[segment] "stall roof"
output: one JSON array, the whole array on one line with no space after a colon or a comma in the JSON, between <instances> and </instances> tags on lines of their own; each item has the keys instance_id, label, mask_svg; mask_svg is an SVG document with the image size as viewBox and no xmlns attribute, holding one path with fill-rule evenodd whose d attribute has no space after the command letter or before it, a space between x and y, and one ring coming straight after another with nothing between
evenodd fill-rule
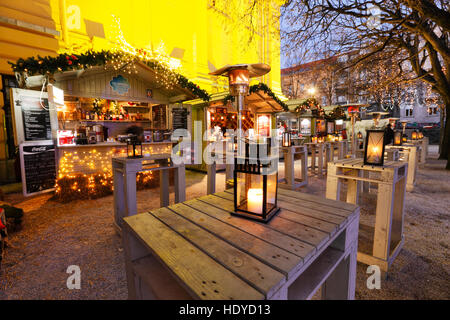
<instances>
[{"instance_id":1,"label":"stall roof","mask_svg":"<svg viewBox=\"0 0 450 320\"><path fill-rule=\"evenodd\" d=\"M264 90L260 90L252 93L245 97L245 106L251 109L255 112L260 112L258 113L267 112L277 112L284 111L283 107L270 96L263 91ZM221 92L212 94L209 102L206 102L200 99L197 99L183 102L186 104L201 106L218 106L223 105L223 100L229 95L228 91Z\"/></svg>"},{"instance_id":2,"label":"stall roof","mask_svg":"<svg viewBox=\"0 0 450 320\"><path fill-rule=\"evenodd\" d=\"M82 82L87 80L89 86L92 86L92 80L103 82L106 87L108 86L109 78L105 80L105 75L117 75L121 74L125 77L135 80L136 91L131 92L124 95L120 95L113 92L105 92L105 89L100 86L96 85L85 90L80 86L70 86L71 90L67 90L68 88L64 88L68 93L82 96L86 96L86 92L91 93L87 95L107 97L110 96L111 99L126 99L134 101L145 101L157 103L173 103L195 98L197 96L190 91L178 85L174 84L171 88L167 88L157 81L155 71L143 63L136 63L136 69L137 73L129 75L128 73L108 70L100 66L87 69L68 71L61 73L57 73L53 76L57 82L77 81ZM148 97L147 90L153 91L151 97ZM100 91L96 92L97 87ZM76 89L73 93L70 91Z\"/></svg>"}]
</instances>

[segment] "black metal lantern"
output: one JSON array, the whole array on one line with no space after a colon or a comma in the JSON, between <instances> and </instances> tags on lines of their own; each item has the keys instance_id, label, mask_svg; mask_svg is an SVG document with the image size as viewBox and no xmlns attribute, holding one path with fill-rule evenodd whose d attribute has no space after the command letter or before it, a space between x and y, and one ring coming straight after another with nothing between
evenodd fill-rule
<instances>
[{"instance_id":1,"label":"black metal lantern","mask_svg":"<svg viewBox=\"0 0 450 320\"><path fill-rule=\"evenodd\" d=\"M135 136L130 136L127 140L127 157L130 158L141 158L143 157L142 146L142 142L138 140L137 136L133 135Z\"/></svg>"},{"instance_id":2,"label":"black metal lantern","mask_svg":"<svg viewBox=\"0 0 450 320\"><path fill-rule=\"evenodd\" d=\"M401 146L403 141L403 136L401 131L395 131L394 134L393 145L397 146Z\"/></svg>"},{"instance_id":3,"label":"black metal lantern","mask_svg":"<svg viewBox=\"0 0 450 320\"><path fill-rule=\"evenodd\" d=\"M414 140L418 140L418 132L419 131L415 130L412 132L411 139Z\"/></svg>"},{"instance_id":4,"label":"black metal lantern","mask_svg":"<svg viewBox=\"0 0 450 320\"><path fill-rule=\"evenodd\" d=\"M418 133L418 139L423 139L424 137L423 133L424 132L420 131Z\"/></svg>"},{"instance_id":5,"label":"black metal lantern","mask_svg":"<svg viewBox=\"0 0 450 320\"><path fill-rule=\"evenodd\" d=\"M234 184L234 207L235 211L231 214L238 216L264 222L268 222L279 210L277 203L278 171L277 167L278 161L277 157L268 156L264 156L269 154L269 144L251 143L245 142L245 157L235 157Z\"/></svg>"},{"instance_id":6,"label":"black metal lantern","mask_svg":"<svg viewBox=\"0 0 450 320\"><path fill-rule=\"evenodd\" d=\"M357 139L362 139L363 137L362 133L359 131L357 134Z\"/></svg>"},{"instance_id":7,"label":"black metal lantern","mask_svg":"<svg viewBox=\"0 0 450 320\"><path fill-rule=\"evenodd\" d=\"M364 153L364 164L369 165L382 166L384 162L384 148L385 150L384 141L384 130L367 130L365 150Z\"/></svg>"},{"instance_id":8,"label":"black metal lantern","mask_svg":"<svg viewBox=\"0 0 450 320\"><path fill-rule=\"evenodd\" d=\"M285 147L290 147L291 145L291 134L288 132L284 132L282 135L282 146Z\"/></svg>"},{"instance_id":9,"label":"black metal lantern","mask_svg":"<svg viewBox=\"0 0 450 320\"><path fill-rule=\"evenodd\" d=\"M402 142L406 142L405 143L407 142L407 137L408 139L407 134L403 134L402 138Z\"/></svg>"}]
</instances>

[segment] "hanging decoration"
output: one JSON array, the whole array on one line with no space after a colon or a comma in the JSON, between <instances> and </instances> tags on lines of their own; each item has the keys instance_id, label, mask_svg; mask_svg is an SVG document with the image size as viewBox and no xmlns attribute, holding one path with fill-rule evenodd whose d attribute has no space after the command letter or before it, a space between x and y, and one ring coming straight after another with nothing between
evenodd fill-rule
<instances>
[{"instance_id":1,"label":"hanging decoration","mask_svg":"<svg viewBox=\"0 0 450 320\"><path fill-rule=\"evenodd\" d=\"M343 108L339 106L336 106L329 114L325 114L324 112L324 117L327 121L331 121L342 120L347 121L349 120L347 117Z\"/></svg>"},{"instance_id":2,"label":"hanging decoration","mask_svg":"<svg viewBox=\"0 0 450 320\"><path fill-rule=\"evenodd\" d=\"M168 89L170 89L177 85L192 92L192 93L205 101L210 101L210 95L205 91L182 75L173 70L170 66L165 65L146 53L145 49L140 49L135 53L119 50L110 50L94 51L90 50L81 54L71 54L63 53L53 57L49 56L43 57L39 55L36 57L30 57L26 59L20 58L16 63L8 62L11 65L14 72L25 73L29 76L36 75L51 75L60 72L87 69L102 66L106 69L111 69L131 74L137 72L136 68L136 64L140 62L152 69L156 75L156 81Z\"/></svg>"},{"instance_id":3,"label":"hanging decoration","mask_svg":"<svg viewBox=\"0 0 450 320\"><path fill-rule=\"evenodd\" d=\"M295 108L295 112L299 114L304 114L307 110L311 110L311 113L315 116L324 117L325 113L323 109L315 98L310 98L306 99L300 104Z\"/></svg>"}]
</instances>

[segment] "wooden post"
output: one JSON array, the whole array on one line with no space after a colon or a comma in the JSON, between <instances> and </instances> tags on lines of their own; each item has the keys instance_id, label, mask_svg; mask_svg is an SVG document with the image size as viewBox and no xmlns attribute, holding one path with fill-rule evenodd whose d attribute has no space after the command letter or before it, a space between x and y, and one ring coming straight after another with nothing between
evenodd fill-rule
<instances>
[{"instance_id":1,"label":"wooden post","mask_svg":"<svg viewBox=\"0 0 450 320\"><path fill-rule=\"evenodd\" d=\"M321 179L323 177L324 163L324 158L325 154L324 152L325 144L323 143L317 145L319 150L318 151L318 175Z\"/></svg>"},{"instance_id":2,"label":"wooden post","mask_svg":"<svg viewBox=\"0 0 450 320\"><path fill-rule=\"evenodd\" d=\"M186 201L186 193L185 172L185 165L183 164L179 164L175 169L175 203L177 203Z\"/></svg>"},{"instance_id":3,"label":"wooden post","mask_svg":"<svg viewBox=\"0 0 450 320\"><path fill-rule=\"evenodd\" d=\"M336 200L340 200L340 193L341 181L336 177L338 169L334 163L329 163L328 166L328 174L326 188L326 198L329 199Z\"/></svg>"},{"instance_id":4,"label":"wooden post","mask_svg":"<svg viewBox=\"0 0 450 320\"><path fill-rule=\"evenodd\" d=\"M207 164L207 193L208 195L211 194L215 193L216 177L216 165L215 161L211 164Z\"/></svg>"},{"instance_id":5,"label":"wooden post","mask_svg":"<svg viewBox=\"0 0 450 320\"><path fill-rule=\"evenodd\" d=\"M136 175L142 168L142 164L140 159L131 159L113 158L112 163L113 163L114 183L114 196L115 220L116 226L119 230L122 225L122 218L133 215L137 213L136 194Z\"/></svg>"},{"instance_id":6,"label":"wooden post","mask_svg":"<svg viewBox=\"0 0 450 320\"><path fill-rule=\"evenodd\" d=\"M158 170L160 171L160 203L161 207L169 206L170 203L169 199L169 172L166 168L162 170Z\"/></svg>"},{"instance_id":7,"label":"wooden post","mask_svg":"<svg viewBox=\"0 0 450 320\"><path fill-rule=\"evenodd\" d=\"M392 219L393 208L394 194L393 184L385 183L380 183L378 186L378 190L376 212L375 226L374 233L374 237L373 256L379 258L383 260L388 260L389 255L390 251L391 233Z\"/></svg>"}]
</instances>

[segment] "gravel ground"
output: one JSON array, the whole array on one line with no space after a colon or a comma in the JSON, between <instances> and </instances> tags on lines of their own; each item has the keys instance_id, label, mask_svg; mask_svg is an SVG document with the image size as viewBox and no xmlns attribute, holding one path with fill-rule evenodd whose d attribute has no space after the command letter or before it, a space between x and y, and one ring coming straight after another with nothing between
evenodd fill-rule
<instances>
[{"instance_id":1,"label":"gravel ground","mask_svg":"<svg viewBox=\"0 0 450 320\"><path fill-rule=\"evenodd\" d=\"M127 294L123 255L121 240L112 225L113 197L109 196L101 199L86 201L76 201L66 204L62 204L49 200L50 195L41 195L31 198L25 198L20 194L8 194L4 200L24 209L25 214L22 229L10 234L10 242L14 247L7 250L0 279L0 299L127 299ZM365 265L358 263L356 295L356 299L450 299L450 239L449 235L450 217L450 173L443 170L444 162L430 158L425 167L418 170L417 185L414 192L407 192L404 230L405 236L405 245L389 272L386 280L383 276L380 290L369 290L366 285L367 275ZM206 194L206 176L200 173L187 171L187 200ZM159 207L159 189L138 191L138 212ZM78 265L81 270L81 290L69 290L66 286L67 275L66 270L69 265ZM309 185L299 191L324 196L325 192L325 179L310 177ZM364 203L361 212L361 221L373 221L373 195L364 195ZM224 184L224 174L218 174L217 191L222 191Z\"/></svg>"}]
</instances>

